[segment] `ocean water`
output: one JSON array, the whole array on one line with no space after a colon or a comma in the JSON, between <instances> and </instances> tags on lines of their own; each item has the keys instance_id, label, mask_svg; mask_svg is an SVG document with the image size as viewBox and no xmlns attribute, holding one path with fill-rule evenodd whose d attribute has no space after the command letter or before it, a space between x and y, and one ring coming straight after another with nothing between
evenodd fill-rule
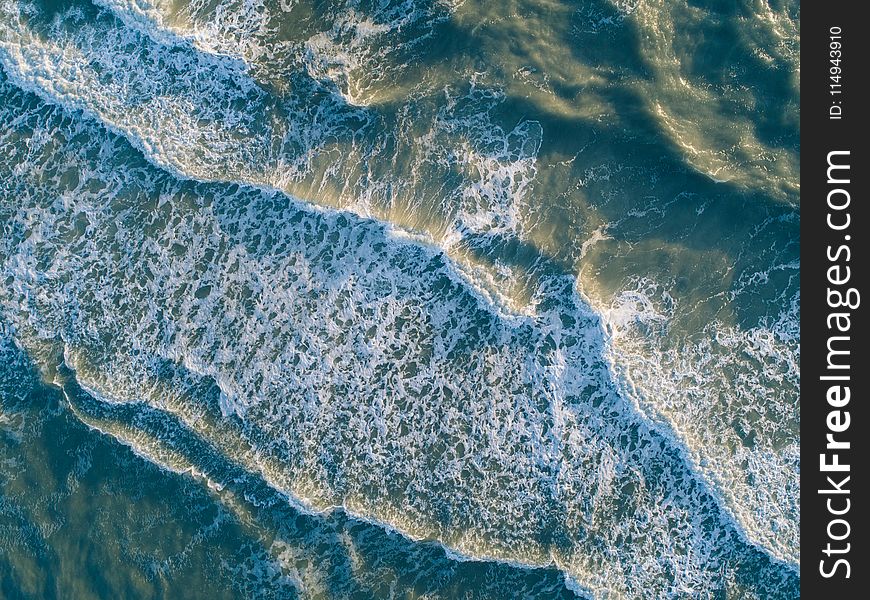
<instances>
[{"instance_id":1,"label":"ocean water","mask_svg":"<svg viewBox=\"0 0 870 600\"><path fill-rule=\"evenodd\" d=\"M0 0L0 598L543 598L796 598L799 594L799 6L795 0L533 0L496 2L403 0Z\"/></svg>"}]
</instances>

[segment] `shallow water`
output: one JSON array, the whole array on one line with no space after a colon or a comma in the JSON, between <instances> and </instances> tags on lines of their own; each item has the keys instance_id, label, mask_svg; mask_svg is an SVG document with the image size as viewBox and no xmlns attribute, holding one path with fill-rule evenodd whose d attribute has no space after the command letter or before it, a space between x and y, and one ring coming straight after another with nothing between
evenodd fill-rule
<instances>
[{"instance_id":1,"label":"shallow water","mask_svg":"<svg viewBox=\"0 0 870 600\"><path fill-rule=\"evenodd\" d=\"M0 0L0 443L0 559L4 597L545 598L790 598L798 595L799 449L799 9L796 3L716 2L367 2L78 0L71 2Z\"/></svg>"}]
</instances>

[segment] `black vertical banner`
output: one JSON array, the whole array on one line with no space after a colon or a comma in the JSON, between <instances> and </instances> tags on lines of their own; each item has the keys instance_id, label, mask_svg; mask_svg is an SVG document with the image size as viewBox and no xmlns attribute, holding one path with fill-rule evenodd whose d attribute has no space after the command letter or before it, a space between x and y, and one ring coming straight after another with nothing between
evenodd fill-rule
<instances>
[{"instance_id":1,"label":"black vertical banner","mask_svg":"<svg viewBox=\"0 0 870 600\"><path fill-rule=\"evenodd\" d=\"M867 461L870 420L867 409L870 368L867 333L868 273L866 240L870 233L870 219L865 208L870 170L865 112L870 109L866 80L870 59L867 40L870 35L860 13L864 3L833 1L803 3L801 21L801 422L801 587L804 598L867 598L870 585L866 515L869 508L870 470Z\"/></svg>"}]
</instances>

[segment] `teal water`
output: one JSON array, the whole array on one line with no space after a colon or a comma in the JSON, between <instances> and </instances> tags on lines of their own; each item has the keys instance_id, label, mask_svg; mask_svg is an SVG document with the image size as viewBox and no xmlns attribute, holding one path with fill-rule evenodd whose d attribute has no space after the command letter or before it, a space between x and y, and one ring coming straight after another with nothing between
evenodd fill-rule
<instances>
[{"instance_id":1,"label":"teal water","mask_svg":"<svg viewBox=\"0 0 870 600\"><path fill-rule=\"evenodd\" d=\"M799 595L799 7L792 2L463 2L410 0L373 2L88 0L65 2L1 0L0 28L0 596L14 598L793 598Z\"/></svg>"}]
</instances>

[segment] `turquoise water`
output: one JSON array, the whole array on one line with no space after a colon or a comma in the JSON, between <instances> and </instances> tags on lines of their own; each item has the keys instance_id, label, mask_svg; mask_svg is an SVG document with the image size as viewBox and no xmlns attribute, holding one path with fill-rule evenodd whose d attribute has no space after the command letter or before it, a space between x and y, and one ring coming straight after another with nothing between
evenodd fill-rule
<instances>
[{"instance_id":1,"label":"turquoise water","mask_svg":"<svg viewBox=\"0 0 870 600\"><path fill-rule=\"evenodd\" d=\"M14 598L793 598L799 595L799 7L790 2L369 2L96 0L64 2L0 0L0 596Z\"/></svg>"}]
</instances>

